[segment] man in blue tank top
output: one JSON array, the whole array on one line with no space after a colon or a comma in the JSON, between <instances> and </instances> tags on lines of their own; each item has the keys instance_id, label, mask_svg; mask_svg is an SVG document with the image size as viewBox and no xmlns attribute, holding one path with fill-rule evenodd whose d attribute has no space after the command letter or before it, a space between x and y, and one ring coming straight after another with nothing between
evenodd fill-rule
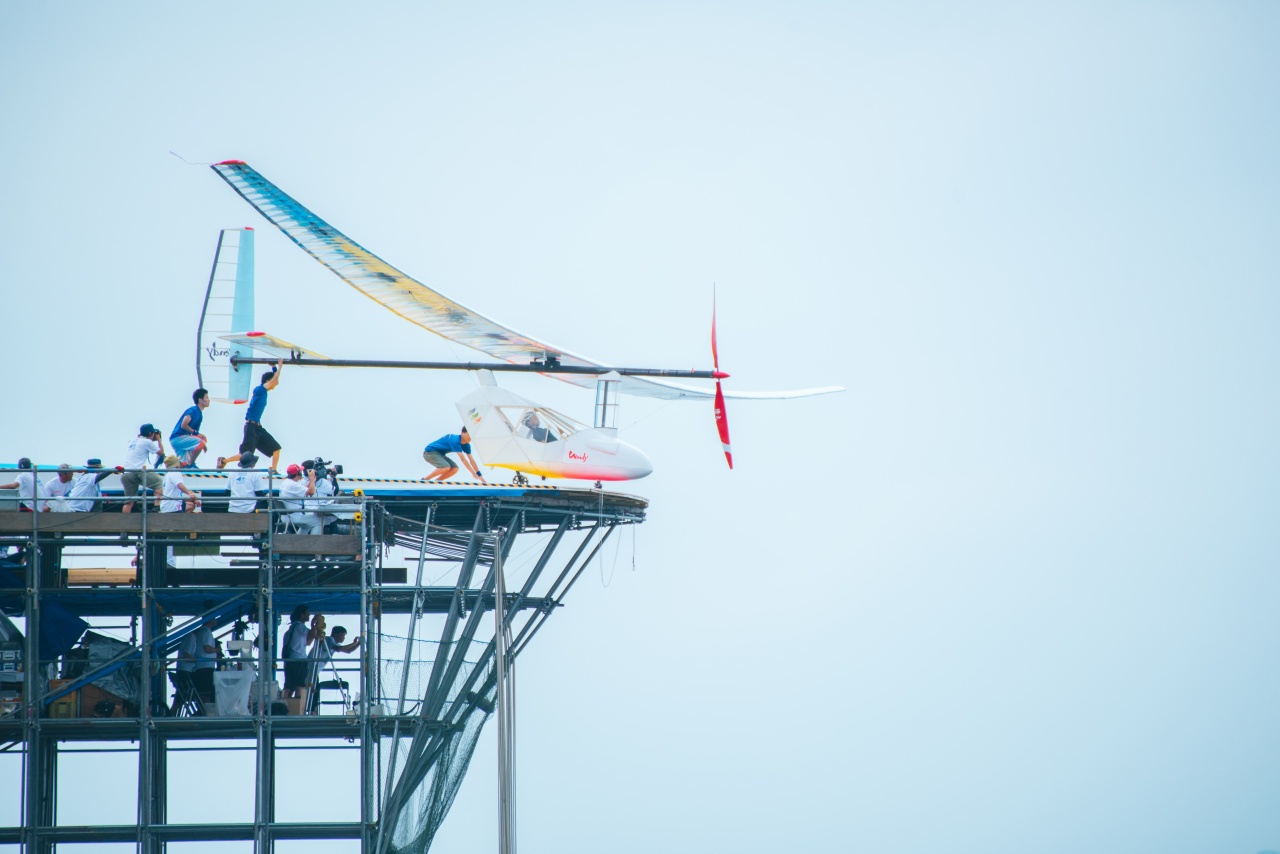
<instances>
[{"instance_id":1,"label":"man in blue tank top","mask_svg":"<svg viewBox=\"0 0 1280 854\"><path fill-rule=\"evenodd\" d=\"M434 441L424 448L423 456L425 461L436 467L431 474L423 478L424 481L447 480L459 471L456 463L448 454L452 452L460 454L464 464L472 475L483 483L484 479L478 466L471 455L470 435L465 425L459 434L449 434Z\"/></svg>"}]
</instances>

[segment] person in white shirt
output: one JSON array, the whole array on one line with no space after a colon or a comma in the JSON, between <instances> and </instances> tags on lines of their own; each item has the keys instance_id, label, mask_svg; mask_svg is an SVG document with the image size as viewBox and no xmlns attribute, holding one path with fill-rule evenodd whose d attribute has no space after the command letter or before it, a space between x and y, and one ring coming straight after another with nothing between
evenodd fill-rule
<instances>
[{"instance_id":1,"label":"person in white shirt","mask_svg":"<svg viewBox=\"0 0 1280 854\"><path fill-rule=\"evenodd\" d=\"M311 677L312 663L309 657L309 648L312 643L324 636L324 617L318 614L309 628L310 615L308 605L298 605L292 612L290 625L283 638L281 654L285 674L284 687L281 693L281 698L300 697L300 689L311 687L312 681Z\"/></svg>"},{"instance_id":2,"label":"person in white shirt","mask_svg":"<svg viewBox=\"0 0 1280 854\"><path fill-rule=\"evenodd\" d=\"M72 512L67 499L73 487L73 480L74 472L69 464L64 463L59 465L57 475L44 482L44 489L49 499L48 506L54 512Z\"/></svg>"},{"instance_id":3,"label":"person in white shirt","mask_svg":"<svg viewBox=\"0 0 1280 854\"><path fill-rule=\"evenodd\" d=\"M201 503L199 496L185 485L181 469L184 465L177 456L171 455L165 458L165 464L168 470L163 479L163 499L161 503L160 512L164 513L185 512L193 512Z\"/></svg>"},{"instance_id":4,"label":"person in white shirt","mask_svg":"<svg viewBox=\"0 0 1280 854\"><path fill-rule=\"evenodd\" d=\"M142 483L156 495L156 506L159 510L162 484L160 475L153 471L142 471L149 468L153 453L158 459L164 457L164 450L160 432L150 422L142 425L139 435L129 443L123 466L126 470L121 479L124 495L130 499L137 494ZM134 501L129 499L122 507L122 512L127 513L131 512Z\"/></svg>"},{"instance_id":5,"label":"person in white shirt","mask_svg":"<svg viewBox=\"0 0 1280 854\"><path fill-rule=\"evenodd\" d=\"M287 477L279 489L281 509L287 513L286 517L299 533L310 534L319 534L322 526L316 513L303 512L303 499L312 497L315 493L315 469L309 469L307 483L302 482L303 468L296 464L290 464L287 469Z\"/></svg>"},{"instance_id":6,"label":"person in white shirt","mask_svg":"<svg viewBox=\"0 0 1280 854\"><path fill-rule=\"evenodd\" d=\"M212 699L214 695L213 674L216 667L218 657L217 642L211 632L217 621L211 616L205 623L192 632L184 640L179 650L178 670L191 674L194 686L202 698Z\"/></svg>"},{"instance_id":7,"label":"person in white shirt","mask_svg":"<svg viewBox=\"0 0 1280 854\"><path fill-rule=\"evenodd\" d=\"M47 512L51 509L44 500L46 496L44 485L38 479L33 469L33 464L29 458L23 457L18 462L19 473L13 482L5 484L0 484L0 489L18 489L20 501L19 510L23 512Z\"/></svg>"},{"instance_id":8,"label":"person in white shirt","mask_svg":"<svg viewBox=\"0 0 1280 854\"><path fill-rule=\"evenodd\" d=\"M228 512L239 513L253 513L257 506L257 496L266 492L270 488L266 477L262 472L249 471L258 463L258 457L253 453L241 455L238 465L241 470L229 475L229 490L231 498L228 507Z\"/></svg>"},{"instance_id":9,"label":"person in white shirt","mask_svg":"<svg viewBox=\"0 0 1280 854\"><path fill-rule=\"evenodd\" d=\"M101 481L113 474L111 470L102 471L102 460L93 457L86 462L87 470L75 477L68 498L69 509L73 512L89 512L104 509L101 500L102 495L100 485ZM122 467L115 471L121 471Z\"/></svg>"}]
</instances>

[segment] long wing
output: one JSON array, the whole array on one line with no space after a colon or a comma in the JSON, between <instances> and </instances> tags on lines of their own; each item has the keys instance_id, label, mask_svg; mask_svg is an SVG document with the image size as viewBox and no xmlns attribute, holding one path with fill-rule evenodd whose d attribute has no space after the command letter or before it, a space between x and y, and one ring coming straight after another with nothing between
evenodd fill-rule
<instances>
[{"instance_id":1,"label":"long wing","mask_svg":"<svg viewBox=\"0 0 1280 854\"><path fill-rule=\"evenodd\" d=\"M405 319L440 336L508 363L523 364L553 356L566 366L606 367L603 363L526 336L479 313L422 284L357 244L273 184L243 161L230 160L212 165L213 170L249 203L296 244L354 288ZM620 392L665 399L712 398L716 391L668 382L661 379L626 376L620 383ZM843 390L838 386L782 392L726 392L725 397L780 398L805 396ZM585 388L595 388L595 376L548 375Z\"/></svg>"}]
</instances>

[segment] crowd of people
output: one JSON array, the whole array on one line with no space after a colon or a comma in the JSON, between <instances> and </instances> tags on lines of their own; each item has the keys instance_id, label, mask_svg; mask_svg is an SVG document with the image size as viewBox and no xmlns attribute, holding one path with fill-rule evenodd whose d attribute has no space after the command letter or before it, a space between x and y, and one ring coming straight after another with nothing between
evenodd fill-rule
<instances>
[{"instance_id":1,"label":"crowd of people","mask_svg":"<svg viewBox=\"0 0 1280 854\"><path fill-rule=\"evenodd\" d=\"M317 714L319 693L323 689L337 689L346 694L351 686L331 667L335 653L353 654L362 643L359 635L347 643L347 628L335 624L326 636L326 618L321 614L311 615L308 605L299 605L292 611L288 627L282 635L279 661L283 663L284 686L279 695L280 699L305 698L305 714ZM218 625L211 601L204 604L207 619L187 635L180 646L173 678L175 690L171 713L177 714L187 698L194 694L201 700L200 713L215 700L214 672L221 667L236 667L238 659L227 659L213 631Z\"/></svg>"},{"instance_id":2,"label":"crowd of people","mask_svg":"<svg viewBox=\"0 0 1280 854\"><path fill-rule=\"evenodd\" d=\"M29 458L21 458L14 481L0 485L0 489L17 489L22 512L87 512L102 508L101 482L113 473L119 474L125 500L120 510L128 514L151 493L157 512L201 512L203 498L187 486L182 470L196 467L197 458L208 449L208 438L201 431L204 410L211 404L208 390L199 387L192 394L192 405L182 412L170 433L168 453L160 430L150 422L142 424L136 437L129 441L122 464L105 469L100 458L90 458L81 470L64 463L52 477L41 482ZM237 468L228 475L229 513L255 512L259 499L271 491L270 475L276 475L282 447L262 423L270 392L279 385L284 362L281 358L252 391L245 417L243 436L236 455L217 457L216 469L221 470L234 462ZM331 503L337 489L334 478L317 478L317 460L288 466L277 487L282 511L290 526L302 533L320 533L329 519L314 510ZM470 436L465 425L459 434L448 434L427 445L422 456L434 469L423 481L446 480L460 472L451 452L459 455L468 472L483 483L484 477L471 452ZM271 456L266 474L258 469L259 454ZM163 463L164 475L157 469Z\"/></svg>"}]
</instances>

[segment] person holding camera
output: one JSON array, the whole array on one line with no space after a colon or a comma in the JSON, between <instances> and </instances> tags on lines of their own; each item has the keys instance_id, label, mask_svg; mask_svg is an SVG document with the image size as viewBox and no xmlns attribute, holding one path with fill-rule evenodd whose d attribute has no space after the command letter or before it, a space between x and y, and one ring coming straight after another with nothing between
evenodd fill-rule
<instances>
[{"instance_id":1,"label":"person holding camera","mask_svg":"<svg viewBox=\"0 0 1280 854\"><path fill-rule=\"evenodd\" d=\"M307 482L303 484L302 477L304 469L296 464L290 464L287 469L287 477L281 484L279 489L281 509L287 512L286 517L299 533L312 535L321 533L321 525L316 513L304 512L304 499L314 496L316 489L316 476L314 468L307 470Z\"/></svg>"},{"instance_id":2,"label":"person holding camera","mask_svg":"<svg viewBox=\"0 0 1280 854\"><path fill-rule=\"evenodd\" d=\"M318 714L320 691L324 689L338 689L346 693L350 684L339 676L333 664L333 656L334 652L353 653L360 647L361 639L358 635L350 643L346 643L347 629L342 626L334 626L329 636L321 637L321 645L317 648L320 673L324 674L326 668L330 668L333 679L316 682L316 689L309 702L310 714Z\"/></svg>"},{"instance_id":3,"label":"person holding camera","mask_svg":"<svg viewBox=\"0 0 1280 854\"><path fill-rule=\"evenodd\" d=\"M132 440L127 448L123 465L126 471L120 476L125 497L129 499L122 507L122 512L130 513L134 503L133 498L139 491L140 487L150 489L155 496L155 508L160 509L160 496L163 486L161 476L154 471L146 471L152 455L155 455L157 465L165 456L161 432L150 423L146 423L141 426L139 435Z\"/></svg>"},{"instance_id":4,"label":"person holding camera","mask_svg":"<svg viewBox=\"0 0 1280 854\"><path fill-rule=\"evenodd\" d=\"M334 498L340 491L337 485L337 475L342 473L343 469L341 465L333 465L318 456L313 460L307 460L302 464L304 470L314 473L316 479L315 498L304 503L307 508L317 513L322 529L338 519L337 515L325 512L335 503Z\"/></svg>"}]
</instances>

